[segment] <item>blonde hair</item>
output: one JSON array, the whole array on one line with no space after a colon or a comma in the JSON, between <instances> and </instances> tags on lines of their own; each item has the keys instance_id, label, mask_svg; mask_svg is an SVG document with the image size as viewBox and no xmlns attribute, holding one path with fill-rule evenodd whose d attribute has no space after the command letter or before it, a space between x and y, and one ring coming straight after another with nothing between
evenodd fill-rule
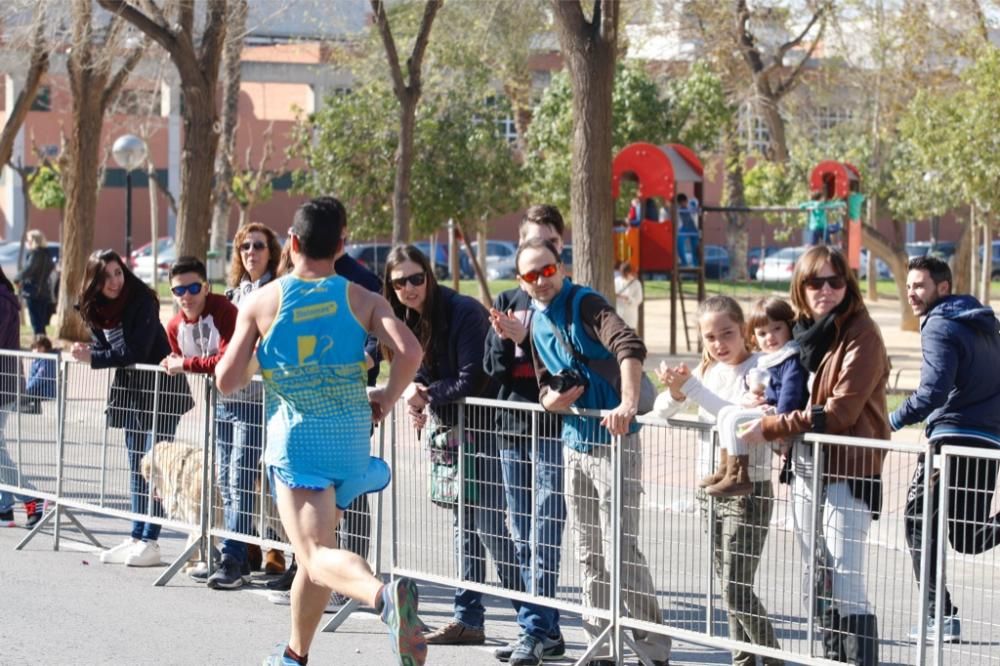
<instances>
[{"instance_id":1,"label":"blonde hair","mask_svg":"<svg viewBox=\"0 0 1000 666\"><path fill-rule=\"evenodd\" d=\"M697 312L699 322L704 315L711 314L723 314L727 316L736 324L744 343L744 349L750 351L745 333L746 327L743 311L737 301L728 296L716 295L708 298L700 303ZM707 345L703 345L702 360L697 368L703 373L718 362L710 354Z\"/></svg>"},{"instance_id":2,"label":"blonde hair","mask_svg":"<svg viewBox=\"0 0 1000 666\"><path fill-rule=\"evenodd\" d=\"M35 229L27 232L26 239L29 244L34 248L43 248L47 247L47 241L45 235L39 230Z\"/></svg>"}]
</instances>

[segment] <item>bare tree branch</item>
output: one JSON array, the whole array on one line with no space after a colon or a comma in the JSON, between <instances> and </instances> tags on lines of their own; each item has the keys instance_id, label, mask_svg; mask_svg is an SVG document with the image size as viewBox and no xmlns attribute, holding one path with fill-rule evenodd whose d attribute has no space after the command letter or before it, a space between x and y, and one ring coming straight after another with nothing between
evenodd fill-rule
<instances>
[{"instance_id":1,"label":"bare tree branch","mask_svg":"<svg viewBox=\"0 0 1000 666\"><path fill-rule=\"evenodd\" d=\"M44 3L39 3L36 8L29 66L24 85L8 113L3 129L0 133L0 165L8 163L12 155L14 143L40 87L42 78L48 70L49 64L48 45L44 37L45 23Z\"/></svg>"},{"instance_id":2,"label":"bare tree branch","mask_svg":"<svg viewBox=\"0 0 1000 666\"><path fill-rule=\"evenodd\" d=\"M420 28L415 41L411 55L407 60L407 67L411 91L419 96L421 85L421 71L422 63L429 40L431 28L436 14L441 5L440 0L429 0L425 6Z\"/></svg>"},{"instance_id":3,"label":"bare tree branch","mask_svg":"<svg viewBox=\"0 0 1000 666\"><path fill-rule=\"evenodd\" d=\"M391 31L383 0L371 0L371 5L375 15L375 19L386 53L397 98L401 98L405 91L406 85L402 77L402 73L397 50Z\"/></svg>"},{"instance_id":4,"label":"bare tree branch","mask_svg":"<svg viewBox=\"0 0 1000 666\"><path fill-rule=\"evenodd\" d=\"M111 102L118 97L125 82L141 60L145 52L146 45L143 39L143 43L129 50L126 56L125 61L119 69L110 80L103 93L102 104L103 108L108 108Z\"/></svg>"}]
</instances>

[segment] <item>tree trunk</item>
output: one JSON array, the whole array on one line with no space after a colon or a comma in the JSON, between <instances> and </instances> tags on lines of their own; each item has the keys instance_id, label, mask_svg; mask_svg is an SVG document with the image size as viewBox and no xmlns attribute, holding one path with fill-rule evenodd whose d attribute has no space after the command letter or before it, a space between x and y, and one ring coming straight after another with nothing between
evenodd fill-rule
<instances>
[{"instance_id":1,"label":"tree trunk","mask_svg":"<svg viewBox=\"0 0 1000 666\"><path fill-rule=\"evenodd\" d=\"M185 136L181 160L181 187L177 225L177 257L188 255L204 258L207 253L212 214L212 183L215 176L215 156L219 138L215 125L218 118L215 107L215 91L214 86L204 89L184 86L184 124Z\"/></svg>"},{"instance_id":2,"label":"tree trunk","mask_svg":"<svg viewBox=\"0 0 1000 666\"><path fill-rule=\"evenodd\" d=\"M972 294L974 281L968 270L964 270L970 263L976 238L976 233L970 230L970 224L959 224L960 230L955 253L950 262L953 275L953 294Z\"/></svg>"},{"instance_id":3,"label":"tree trunk","mask_svg":"<svg viewBox=\"0 0 1000 666\"><path fill-rule=\"evenodd\" d=\"M991 299L992 265L992 228L987 217L982 224L983 236L982 285L982 303L988 307Z\"/></svg>"},{"instance_id":4,"label":"tree trunk","mask_svg":"<svg viewBox=\"0 0 1000 666\"><path fill-rule=\"evenodd\" d=\"M888 264L893 275L897 291L901 319L900 330L909 331L919 331L919 320L913 313L909 306L906 291L906 279L908 259L905 249L901 244L892 242L875 229L867 224L862 224L862 244L878 257Z\"/></svg>"},{"instance_id":5,"label":"tree trunk","mask_svg":"<svg viewBox=\"0 0 1000 666\"><path fill-rule=\"evenodd\" d=\"M13 104L12 108L6 110L6 119L0 134L0 170L10 161L15 140L34 101L42 80L49 68L48 47L44 37L45 19L45 4L40 2L36 9L34 37L31 46L31 57L24 84Z\"/></svg>"},{"instance_id":6,"label":"tree trunk","mask_svg":"<svg viewBox=\"0 0 1000 666\"><path fill-rule=\"evenodd\" d=\"M725 124L724 151L724 206L741 208L746 206L743 178L743 163L744 157L735 116ZM747 260L748 240L745 228L745 215L734 212L727 212L725 216L727 227L726 241L730 259L730 276L735 280L748 280Z\"/></svg>"},{"instance_id":7,"label":"tree trunk","mask_svg":"<svg viewBox=\"0 0 1000 666\"><path fill-rule=\"evenodd\" d=\"M407 243L410 238L410 193L412 166L414 156L415 130L416 121L415 116L418 97L404 94L400 100L400 133L395 158L395 176L393 196L393 218L392 241L394 245Z\"/></svg>"},{"instance_id":8,"label":"tree trunk","mask_svg":"<svg viewBox=\"0 0 1000 666\"><path fill-rule=\"evenodd\" d=\"M233 0L227 29L229 36L225 43L223 59L224 77L220 144L216 159L216 174L210 242L210 252L215 257L209 261L216 269L208 271L214 276L225 276L226 242L229 236L228 230L231 207L231 186L233 179L233 157L236 131L238 122L238 110L241 81L241 56L248 9L246 0Z\"/></svg>"},{"instance_id":9,"label":"tree trunk","mask_svg":"<svg viewBox=\"0 0 1000 666\"><path fill-rule=\"evenodd\" d=\"M613 280L613 245L610 241L613 218L613 202L610 189L612 156L612 96L616 58L619 4L610 0L601 0L594 5L592 24L586 20L578 3L553 0L557 31L571 81L572 95L571 191L570 198L574 251L574 281L591 287L601 293L613 304L615 299Z\"/></svg>"},{"instance_id":10,"label":"tree trunk","mask_svg":"<svg viewBox=\"0 0 1000 666\"><path fill-rule=\"evenodd\" d=\"M76 341L90 341L90 331L75 310L89 254L93 245L99 186L97 165L101 162L100 152L103 111L100 102L100 95L92 94L73 101L71 130L66 145L66 213L65 236L62 240L62 271L55 328L60 339Z\"/></svg>"},{"instance_id":11,"label":"tree trunk","mask_svg":"<svg viewBox=\"0 0 1000 666\"><path fill-rule=\"evenodd\" d=\"M777 100L762 98L758 104L757 109L769 133L768 160L778 163L786 163L789 159L789 152L786 135L785 122L780 113Z\"/></svg>"}]
</instances>

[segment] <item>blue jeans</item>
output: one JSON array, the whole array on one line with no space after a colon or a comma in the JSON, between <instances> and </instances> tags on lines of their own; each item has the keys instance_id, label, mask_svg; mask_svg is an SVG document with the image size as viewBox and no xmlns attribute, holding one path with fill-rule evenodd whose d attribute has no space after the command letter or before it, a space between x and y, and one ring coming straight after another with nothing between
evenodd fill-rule
<instances>
[{"instance_id":1,"label":"blue jeans","mask_svg":"<svg viewBox=\"0 0 1000 666\"><path fill-rule=\"evenodd\" d=\"M562 441L551 438L539 438L533 460L530 437L512 438L501 438L500 453L504 485L521 577L526 590L538 596L555 597L558 583L561 548L566 512L563 494L563 466ZM554 637L560 634L558 609L525 603L518 611L518 623L523 632L537 638ZM534 523L535 553L531 549L532 527L532 506L534 506ZM532 581L532 562L535 566L535 577ZM534 483L534 503L532 496L532 479Z\"/></svg>"},{"instance_id":2,"label":"blue jeans","mask_svg":"<svg viewBox=\"0 0 1000 666\"><path fill-rule=\"evenodd\" d=\"M678 253L681 259L683 265L693 266L697 265L698 257L698 232L695 230L686 230L682 228L678 234ZM687 253L684 252L685 243L687 246Z\"/></svg>"},{"instance_id":3,"label":"blue jeans","mask_svg":"<svg viewBox=\"0 0 1000 666\"><path fill-rule=\"evenodd\" d=\"M475 455L475 472L477 495L474 502L467 503L464 512L464 533L459 532L459 510L457 506L453 509L456 555L460 560L461 579L479 583L486 581L486 550L496 564L498 576L504 588L523 592L524 587L517 564L515 548L506 525L506 510L499 459L494 452ZM463 625L475 629L484 628L485 610L480 592L458 588L455 593L454 606L454 618ZM512 605L519 615L522 603L512 601Z\"/></svg>"},{"instance_id":4,"label":"blue jeans","mask_svg":"<svg viewBox=\"0 0 1000 666\"><path fill-rule=\"evenodd\" d=\"M233 402L219 401L216 413L216 449L218 482L223 503L225 530L248 535L255 534L254 524L256 500L255 483L261 474L259 464L262 451L262 405L248 402ZM242 563L246 561L248 556L246 543L228 537L221 542L222 555L231 557Z\"/></svg>"},{"instance_id":5,"label":"blue jeans","mask_svg":"<svg viewBox=\"0 0 1000 666\"><path fill-rule=\"evenodd\" d=\"M5 424L9 413L0 408L0 482L10 485L18 485L18 479L17 475L18 469L8 452L4 435ZM5 512L11 510L16 502L25 502L34 498L5 491L0 491L0 512ZM34 487L22 477L20 487L27 489L34 489Z\"/></svg>"},{"instance_id":6,"label":"blue jeans","mask_svg":"<svg viewBox=\"0 0 1000 666\"><path fill-rule=\"evenodd\" d=\"M141 426L135 418L124 433L130 471L131 511L136 514L145 515L149 512L149 488L146 480L141 473L141 465L142 459L152 446L153 436L151 432L140 430ZM132 522L131 538L138 540L157 541L161 530L161 525L136 520ZM156 517L163 517L162 505L159 500L153 499L152 515Z\"/></svg>"}]
</instances>

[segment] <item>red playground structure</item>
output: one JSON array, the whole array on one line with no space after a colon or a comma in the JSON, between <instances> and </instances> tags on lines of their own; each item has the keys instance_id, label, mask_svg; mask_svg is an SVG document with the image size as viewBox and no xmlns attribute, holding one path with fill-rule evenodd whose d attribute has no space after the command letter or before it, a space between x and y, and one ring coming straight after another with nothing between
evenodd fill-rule
<instances>
[{"instance_id":1,"label":"red playground structure","mask_svg":"<svg viewBox=\"0 0 1000 666\"><path fill-rule=\"evenodd\" d=\"M664 206L670 210L669 218L662 222L645 214L638 226L629 226L615 233L615 262L629 261L639 274L654 272L665 273L673 271L675 256L675 242L674 223L676 216L675 198L679 183L693 183L694 197L701 201L704 169L701 162L691 149L680 144L655 145L650 143L640 142L628 145L615 156L612 167L612 195L616 200L620 196L622 179L637 181L637 197L644 202L643 209L647 211L646 201L652 198L661 198Z\"/></svg>"},{"instance_id":2,"label":"red playground structure","mask_svg":"<svg viewBox=\"0 0 1000 666\"><path fill-rule=\"evenodd\" d=\"M860 174L858 169L850 163L827 160L819 163L812 170L809 181L810 192L820 192L826 200L840 199L845 201L847 205L846 244L846 253L850 267L856 270L860 270L861 232L861 209L864 198L860 193Z\"/></svg>"}]
</instances>

